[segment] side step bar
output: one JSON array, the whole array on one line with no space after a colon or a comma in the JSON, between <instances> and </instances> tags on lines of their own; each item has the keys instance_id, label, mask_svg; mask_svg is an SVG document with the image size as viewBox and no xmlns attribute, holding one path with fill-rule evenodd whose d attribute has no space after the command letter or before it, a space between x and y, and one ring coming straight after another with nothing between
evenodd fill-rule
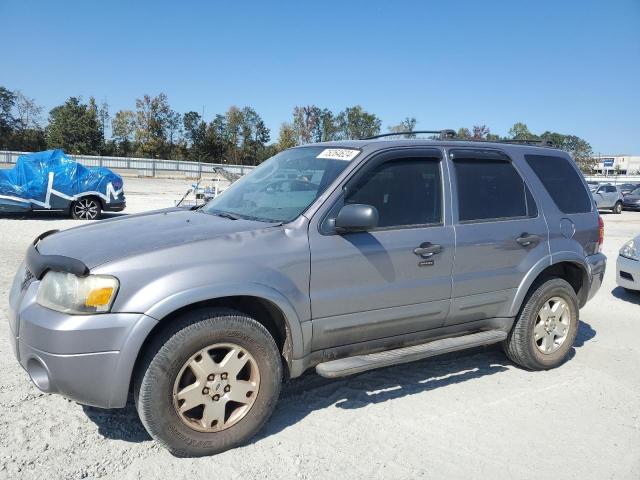
<instances>
[{"instance_id":1,"label":"side step bar","mask_svg":"<svg viewBox=\"0 0 640 480\"><path fill-rule=\"evenodd\" d=\"M316 366L316 372L324 378L334 378L346 376L378 368L415 361L421 359L464 349L496 343L506 339L508 333L501 330L489 330L461 336L441 339L422 344L370 354L354 356L321 363Z\"/></svg>"}]
</instances>

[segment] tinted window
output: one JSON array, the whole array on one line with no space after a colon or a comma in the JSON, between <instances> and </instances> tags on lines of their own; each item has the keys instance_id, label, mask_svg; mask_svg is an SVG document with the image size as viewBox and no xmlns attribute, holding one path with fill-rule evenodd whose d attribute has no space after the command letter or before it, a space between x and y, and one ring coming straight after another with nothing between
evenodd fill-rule
<instances>
[{"instance_id":1,"label":"tinted window","mask_svg":"<svg viewBox=\"0 0 640 480\"><path fill-rule=\"evenodd\" d=\"M442 215L440 164L438 159L404 159L387 162L371 169L359 180L356 185L348 190L345 203L359 203L371 205L377 208L379 216L379 227L388 227L440 223Z\"/></svg>"},{"instance_id":2,"label":"tinted window","mask_svg":"<svg viewBox=\"0 0 640 480\"><path fill-rule=\"evenodd\" d=\"M538 177L559 209L564 213L583 213L591 211L592 205L592 200L590 194L586 191L578 173L568 159L557 156L535 155L525 155L526 161Z\"/></svg>"},{"instance_id":3,"label":"tinted window","mask_svg":"<svg viewBox=\"0 0 640 480\"><path fill-rule=\"evenodd\" d=\"M510 162L505 160L466 158L454 159L454 164L457 182L459 221L464 222L518 217L537 216L537 209L534 201L523 180Z\"/></svg>"}]
</instances>

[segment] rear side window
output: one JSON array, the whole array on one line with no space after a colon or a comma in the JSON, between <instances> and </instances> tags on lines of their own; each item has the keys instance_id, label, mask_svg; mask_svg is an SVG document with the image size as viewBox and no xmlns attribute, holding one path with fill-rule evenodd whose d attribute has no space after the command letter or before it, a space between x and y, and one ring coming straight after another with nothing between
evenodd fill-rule
<instances>
[{"instance_id":1,"label":"rear side window","mask_svg":"<svg viewBox=\"0 0 640 480\"><path fill-rule=\"evenodd\" d=\"M466 158L454 158L454 165L457 182L459 222L485 221L511 218L532 217L538 216L534 200L522 178L508 160L484 158Z\"/></svg>"},{"instance_id":2,"label":"rear side window","mask_svg":"<svg viewBox=\"0 0 640 480\"><path fill-rule=\"evenodd\" d=\"M585 188L577 172L569 160L563 157L542 155L525 155L526 161L538 177L559 209L566 214L584 213L592 211L592 201L591 197Z\"/></svg>"}]
</instances>

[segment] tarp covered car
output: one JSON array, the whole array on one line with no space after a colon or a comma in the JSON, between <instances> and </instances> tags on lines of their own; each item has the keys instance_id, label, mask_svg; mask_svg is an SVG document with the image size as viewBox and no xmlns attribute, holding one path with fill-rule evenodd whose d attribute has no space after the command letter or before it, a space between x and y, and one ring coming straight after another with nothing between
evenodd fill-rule
<instances>
[{"instance_id":1,"label":"tarp covered car","mask_svg":"<svg viewBox=\"0 0 640 480\"><path fill-rule=\"evenodd\" d=\"M109 169L101 167L85 167L68 156L61 150L49 150L20 156L12 169L0 171L0 212L22 212L34 210L66 210L75 219L97 219L103 211L122 211L125 207L125 197L123 191L123 181L121 177Z\"/></svg>"}]
</instances>

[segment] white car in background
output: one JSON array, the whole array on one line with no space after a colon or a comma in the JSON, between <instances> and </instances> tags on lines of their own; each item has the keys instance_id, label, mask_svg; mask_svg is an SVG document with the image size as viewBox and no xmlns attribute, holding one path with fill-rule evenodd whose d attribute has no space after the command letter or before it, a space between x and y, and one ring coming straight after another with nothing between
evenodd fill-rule
<instances>
[{"instance_id":1,"label":"white car in background","mask_svg":"<svg viewBox=\"0 0 640 480\"><path fill-rule=\"evenodd\" d=\"M633 239L624 244L620 250L617 260L617 284L627 290L640 291L640 234Z\"/></svg>"}]
</instances>

